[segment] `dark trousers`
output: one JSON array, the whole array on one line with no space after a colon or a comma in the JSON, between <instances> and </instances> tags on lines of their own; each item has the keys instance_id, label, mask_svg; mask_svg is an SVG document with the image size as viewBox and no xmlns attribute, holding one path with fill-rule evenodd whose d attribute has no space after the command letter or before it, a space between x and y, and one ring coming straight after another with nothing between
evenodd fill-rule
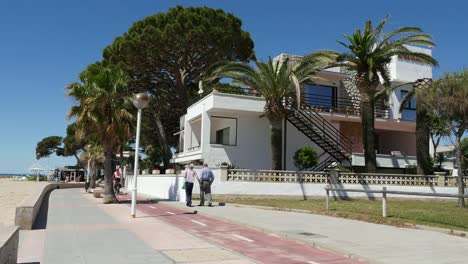
<instances>
[{"instance_id":1,"label":"dark trousers","mask_svg":"<svg viewBox=\"0 0 468 264\"><path fill-rule=\"evenodd\" d=\"M186 204L189 206L191 206L192 202L192 194L194 183L188 182L186 182L185 185L186 200Z\"/></svg>"},{"instance_id":2,"label":"dark trousers","mask_svg":"<svg viewBox=\"0 0 468 264\"><path fill-rule=\"evenodd\" d=\"M209 181L202 181L200 185L200 204L203 205L204 205L205 197L206 195L206 199L209 205L213 204L212 203L211 198L211 182Z\"/></svg>"}]
</instances>

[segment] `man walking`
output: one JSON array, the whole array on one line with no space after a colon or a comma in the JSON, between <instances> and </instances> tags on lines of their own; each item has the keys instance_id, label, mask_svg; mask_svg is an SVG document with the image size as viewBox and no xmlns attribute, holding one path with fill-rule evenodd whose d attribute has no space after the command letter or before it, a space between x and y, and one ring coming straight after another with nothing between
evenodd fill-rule
<instances>
[{"instance_id":1,"label":"man walking","mask_svg":"<svg viewBox=\"0 0 468 264\"><path fill-rule=\"evenodd\" d=\"M199 206L204 206L205 196L206 195L208 206L212 207L211 192L211 185L214 180L214 176L212 172L208 167L207 163L204 163L203 166L202 170L200 172L199 184L200 186L200 202Z\"/></svg>"},{"instance_id":2,"label":"man walking","mask_svg":"<svg viewBox=\"0 0 468 264\"><path fill-rule=\"evenodd\" d=\"M195 170L193 169L194 165L192 164L190 164L188 169L185 170L183 174L183 175L185 179L185 183L186 201L186 205L189 207L193 206L192 205L192 192L195 178L199 179L198 178L198 176Z\"/></svg>"}]
</instances>

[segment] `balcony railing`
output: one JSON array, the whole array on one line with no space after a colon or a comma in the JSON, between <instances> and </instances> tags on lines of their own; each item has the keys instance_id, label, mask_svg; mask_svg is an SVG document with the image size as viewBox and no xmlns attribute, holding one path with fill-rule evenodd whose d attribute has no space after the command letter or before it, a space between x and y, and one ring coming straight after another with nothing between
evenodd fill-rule
<instances>
[{"instance_id":1,"label":"balcony railing","mask_svg":"<svg viewBox=\"0 0 468 264\"><path fill-rule=\"evenodd\" d=\"M334 97L326 96L318 94L307 93L303 93L301 96L302 106L305 108L310 107L319 112L337 113L349 115L360 115L360 104L358 101L347 98L341 97ZM389 118L389 108L385 106L383 102L379 101L380 102L376 102L375 109L375 116L379 118Z\"/></svg>"}]
</instances>

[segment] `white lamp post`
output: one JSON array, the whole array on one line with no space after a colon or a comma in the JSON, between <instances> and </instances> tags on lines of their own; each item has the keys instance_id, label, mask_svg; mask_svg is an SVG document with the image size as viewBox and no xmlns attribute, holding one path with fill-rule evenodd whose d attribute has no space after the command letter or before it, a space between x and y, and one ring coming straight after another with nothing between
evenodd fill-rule
<instances>
[{"instance_id":1,"label":"white lamp post","mask_svg":"<svg viewBox=\"0 0 468 264\"><path fill-rule=\"evenodd\" d=\"M131 213L131 217L135 218L136 214L136 206L137 186L138 164L138 157L139 141L141 121L141 113L143 108L147 107L147 106L149 102L149 96L145 93L139 93L134 96L133 103L133 105L138 109L137 120L137 126L136 137L135 150L134 173L133 186L132 190Z\"/></svg>"}]
</instances>

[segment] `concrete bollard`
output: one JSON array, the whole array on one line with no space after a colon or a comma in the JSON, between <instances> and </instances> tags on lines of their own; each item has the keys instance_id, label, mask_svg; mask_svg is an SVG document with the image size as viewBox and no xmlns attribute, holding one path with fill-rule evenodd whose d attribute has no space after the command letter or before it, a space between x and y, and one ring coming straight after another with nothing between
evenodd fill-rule
<instances>
[{"instance_id":1,"label":"concrete bollard","mask_svg":"<svg viewBox=\"0 0 468 264\"><path fill-rule=\"evenodd\" d=\"M93 195L95 198L102 198L102 191L100 190L94 190Z\"/></svg>"},{"instance_id":2,"label":"concrete bollard","mask_svg":"<svg viewBox=\"0 0 468 264\"><path fill-rule=\"evenodd\" d=\"M438 180L437 181L437 186L441 187L445 187L446 185L446 172L434 172L435 176L436 175Z\"/></svg>"},{"instance_id":3,"label":"concrete bollard","mask_svg":"<svg viewBox=\"0 0 468 264\"><path fill-rule=\"evenodd\" d=\"M386 191L386 187L383 187L382 200L382 215L383 217L387 217L387 200Z\"/></svg>"},{"instance_id":4,"label":"concrete bollard","mask_svg":"<svg viewBox=\"0 0 468 264\"><path fill-rule=\"evenodd\" d=\"M228 167L226 166L221 166L220 169L220 180L223 181L223 182L228 180Z\"/></svg>"}]
</instances>

